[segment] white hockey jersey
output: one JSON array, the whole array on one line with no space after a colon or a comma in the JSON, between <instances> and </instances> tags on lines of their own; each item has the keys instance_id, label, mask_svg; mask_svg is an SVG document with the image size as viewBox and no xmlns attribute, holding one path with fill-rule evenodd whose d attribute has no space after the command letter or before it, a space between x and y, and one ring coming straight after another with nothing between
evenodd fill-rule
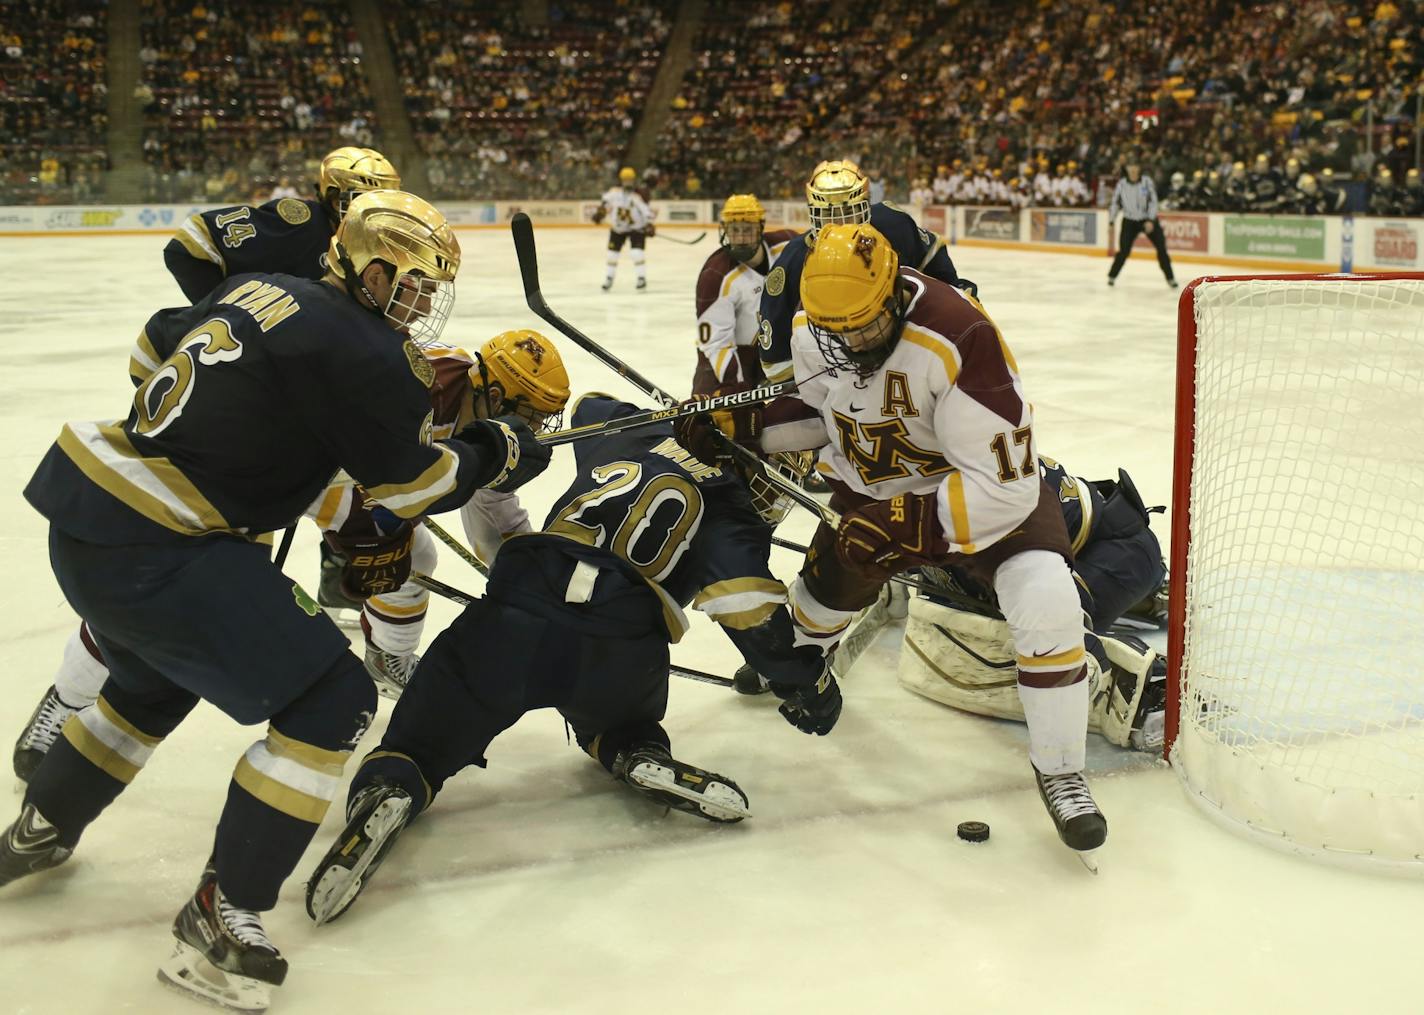
<instances>
[{"instance_id":1,"label":"white hockey jersey","mask_svg":"<svg viewBox=\"0 0 1424 1015\"><path fill-rule=\"evenodd\" d=\"M654 215L650 207L635 189L617 186L611 188L602 195L601 202L611 229L614 233L625 234L643 231L653 220Z\"/></svg>"},{"instance_id":2,"label":"white hockey jersey","mask_svg":"<svg viewBox=\"0 0 1424 1015\"><path fill-rule=\"evenodd\" d=\"M698 279L695 299L697 318L697 344L700 374L704 360L715 385L760 379L760 370L757 353L758 315L765 278L788 241L798 234L794 229L766 232L763 237L763 259L759 267L754 268L734 260L725 248L715 251L704 263Z\"/></svg>"},{"instance_id":3,"label":"white hockey jersey","mask_svg":"<svg viewBox=\"0 0 1424 1015\"><path fill-rule=\"evenodd\" d=\"M819 467L858 492L883 501L900 494L936 494L940 521L953 552L972 554L1011 533L1038 504L1040 484L1031 408L1025 396L1012 353L980 305L969 295L905 267L899 272L913 294L899 340L886 362L866 380L827 362L802 310L796 315L792 340L793 364L800 402L819 413L819 433L814 420L766 426L762 446L769 451L821 447Z\"/></svg>"}]
</instances>

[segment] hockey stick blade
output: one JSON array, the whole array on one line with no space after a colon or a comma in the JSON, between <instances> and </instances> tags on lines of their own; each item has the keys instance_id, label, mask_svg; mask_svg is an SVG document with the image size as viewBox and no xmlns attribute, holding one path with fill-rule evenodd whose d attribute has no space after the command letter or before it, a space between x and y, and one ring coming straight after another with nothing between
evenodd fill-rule
<instances>
[{"instance_id":1,"label":"hockey stick blade","mask_svg":"<svg viewBox=\"0 0 1424 1015\"><path fill-rule=\"evenodd\" d=\"M721 396L708 397L661 409L647 410L592 424L564 429L538 438L541 444L554 446L590 437L601 436L624 430L673 420L702 413L761 402L796 393L796 383L787 381Z\"/></svg>"},{"instance_id":2,"label":"hockey stick blade","mask_svg":"<svg viewBox=\"0 0 1424 1015\"><path fill-rule=\"evenodd\" d=\"M660 388L629 365L610 353L580 330L554 312L541 293L537 259L537 253L532 224L528 216L521 212L511 218L511 228L527 304L532 311L580 347L651 397L667 406L677 405L678 399ZM562 443L547 441L543 443Z\"/></svg>"}]
</instances>

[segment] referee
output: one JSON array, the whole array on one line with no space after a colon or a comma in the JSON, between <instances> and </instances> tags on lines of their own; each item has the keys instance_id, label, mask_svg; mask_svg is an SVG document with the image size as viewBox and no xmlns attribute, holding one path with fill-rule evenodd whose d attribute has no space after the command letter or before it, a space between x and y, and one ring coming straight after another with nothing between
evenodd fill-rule
<instances>
[{"instance_id":1,"label":"referee","mask_svg":"<svg viewBox=\"0 0 1424 1015\"><path fill-rule=\"evenodd\" d=\"M1145 232L1156 250L1158 262L1169 286L1177 288L1177 284L1158 217L1158 200L1152 179L1141 175L1140 165L1134 160L1125 165L1126 178L1119 180L1113 193L1109 209L1109 228L1121 212L1123 218L1118 241L1118 251L1112 263L1108 277L1108 285L1112 286L1124 263L1130 255L1134 243L1139 233Z\"/></svg>"}]
</instances>

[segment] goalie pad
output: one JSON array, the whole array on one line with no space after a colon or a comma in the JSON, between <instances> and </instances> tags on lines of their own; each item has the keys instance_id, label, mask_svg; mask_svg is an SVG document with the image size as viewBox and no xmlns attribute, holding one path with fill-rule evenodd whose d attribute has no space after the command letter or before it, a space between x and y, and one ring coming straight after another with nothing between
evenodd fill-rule
<instances>
[{"instance_id":1,"label":"goalie pad","mask_svg":"<svg viewBox=\"0 0 1424 1015\"><path fill-rule=\"evenodd\" d=\"M1012 634L1002 619L963 612L919 596L911 599L897 676L903 686L925 697L974 714L1024 721L1024 713L1018 690L1018 671ZM1088 728L1118 746L1147 750L1160 748L1162 740L1162 710L1165 698L1165 665L1158 655L1137 639L1089 636L1088 668L1092 702Z\"/></svg>"}]
</instances>

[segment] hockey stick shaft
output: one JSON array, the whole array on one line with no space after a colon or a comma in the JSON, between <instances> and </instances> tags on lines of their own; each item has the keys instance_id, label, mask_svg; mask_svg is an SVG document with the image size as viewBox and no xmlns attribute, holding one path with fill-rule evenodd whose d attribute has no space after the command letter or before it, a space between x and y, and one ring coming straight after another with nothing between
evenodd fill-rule
<instances>
[{"instance_id":1,"label":"hockey stick shaft","mask_svg":"<svg viewBox=\"0 0 1424 1015\"><path fill-rule=\"evenodd\" d=\"M275 566L280 570L283 566L291 548L296 530L296 523L287 527L283 534L280 544L277 549L274 559Z\"/></svg>"},{"instance_id":2,"label":"hockey stick shaft","mask_svg":"<svg viewBox=\"0 0 1424 1015\"><path fill-rule=\"evenodd\" d=\"M698 243L708 234L704 231L694 238L688 240L666 235L660 232L655 233L653 238L659 238L683 245L694 245Z\"/></svg>"},{"instance_id":3,"label":"hockey stick shaft","mask_svg":"<svg viewBox=\"0 0 1424 1015\"><path fill-rule=\"evenodd\" d=\"M682 404L672 404L665 408L643 411L592 424L564 429L538 438L541 445L556 446L589 437L600 436L628 429L675 420L705 412L710 412L771 400L796 393L796 383L789 381L775 384L770 384L746 391L704 398Z\"/></svg>"},{"instance_id":4,"label":"hockey stick shaft","mask_svg":"<svg viewBox=\"0 0 1424 1015\"><path fill-rule=\"evenodd\" d=\"M454 536L431 518L426 517L423 522L429 531L484 577L489 578L489 569L473 550L467 547Z\"/></svg>"},{"instance_id":5,"label":"hockey stick shaft","mask_svg":"<svg viewBox=\"0 0 1424 1015\"><path fill-rule=\"evenodd\" d=\"M418 573L411 573L411 580L416 584L461 606L469 606L478 598L428 576ZM732 679L704 671L671 664L669 670L671 674L695 681L713 684L724 687L731 687L735 685Z\"/></svg>"},{"instance_id":6,"label":"hockey stick shaft","mask_svg":"<svg viewBox=\"0 0 1424 1015\"><path fill-rule=\"evenodd\" d=\"M574 326L553 312L541 293L536 250L531 221L525 213L516 213L511 220L511 229L527 304L533 312L589 353L640 389L666 406L675 405L679 400L656 385L621 359L613 355ZM544 443L561 443L547 439Z\"/></svg>"}]
</instances>

